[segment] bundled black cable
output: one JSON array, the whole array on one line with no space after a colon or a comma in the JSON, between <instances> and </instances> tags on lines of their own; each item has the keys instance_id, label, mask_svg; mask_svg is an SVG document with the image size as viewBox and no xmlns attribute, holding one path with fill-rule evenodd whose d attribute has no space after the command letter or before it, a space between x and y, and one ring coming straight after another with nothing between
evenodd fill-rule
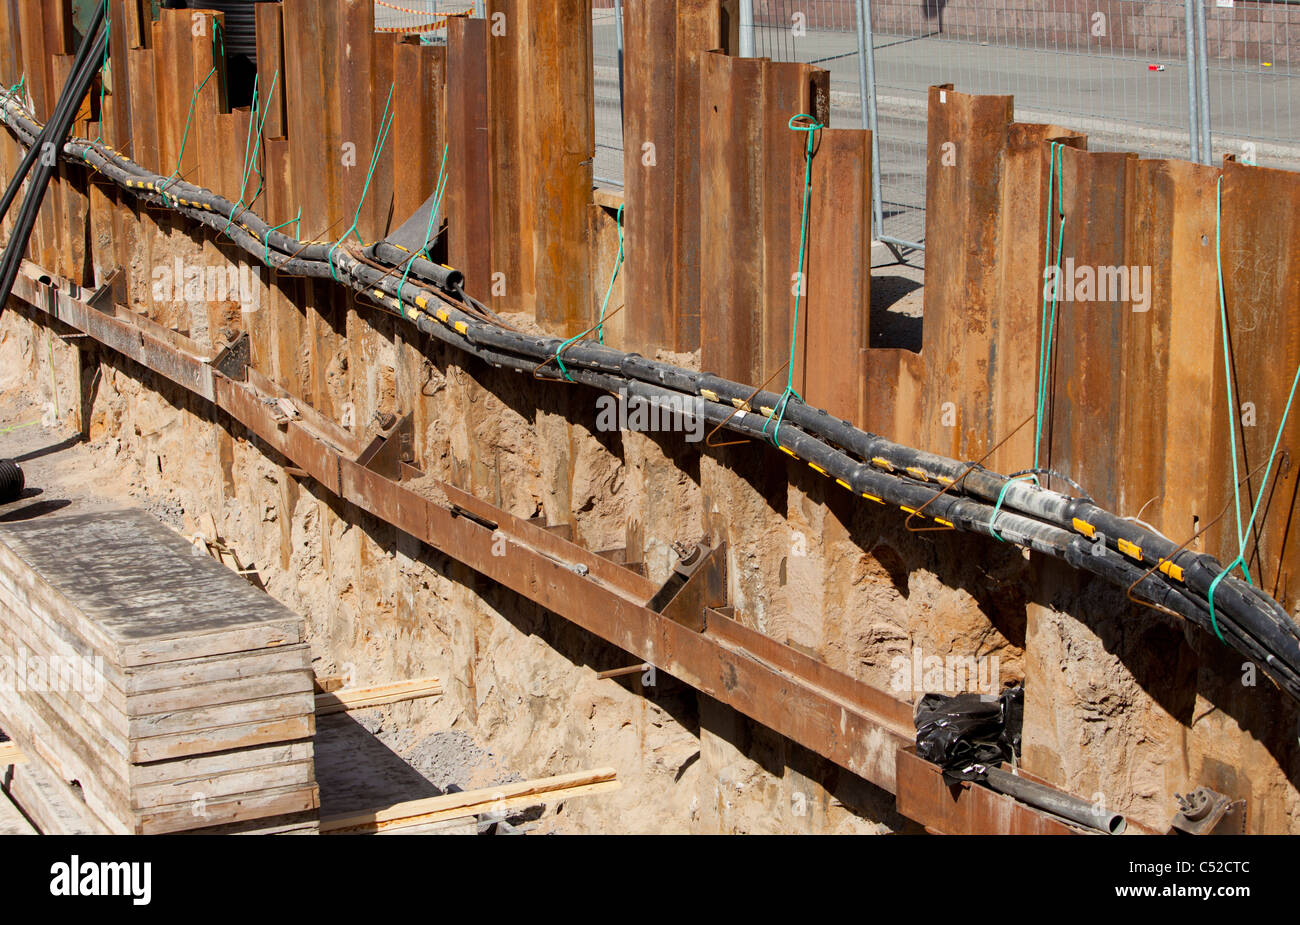
<instances>
[{"instance_id":1,"label":"bundled black cable","mask_svg":"<svg viewBox=\"0 0 1300 925\"><path fill-rule=\"evenodd\" d=\"M71 75L61 92L51 117L30 147L0 204L0 220L6 215L23 181L31 174L31 181L16 220L13 232L0 259L0 315L6 305L52 176L57 169L59 153L68 135L77 111L102 63L109 39L105 19L106 4L98 5L76 55Z\"/></svg>"},{"instance_id":2,"label":"bundled black cable","mask_svg":"<svg viewBox=\"0 0 1300 925\"><path fill-rule=\"evenodd\" d=\"M167 206L228 237L256 259L284 274L339 281L434 337L499 368L540 375L626 394L629 400L663 404L690 403L707 422L771 444L870 503L893 506L954 530L988 536L1058 558L1221 636L1225 643L1255 662L1286 693L1300 703L1300 630L1279 604L1243 580L1229 575L1216 584L1212 619L1207 594L1223 567L1212 557L1180 549L1156 532L1097 507L1090 499L1071 497L970 464L899 445L800 402L788 402L778 427L775 417L781 396L714 376L627 354L599 343L525 334L500 325L463 293L461 273L386 242L356 253L344 245L297 241L252 212L210 191L173 177L164 178L97 143L75 138L63 146L64 157L90 167L147 203ZM13 97L2 97L0 107L11 130L27 145L34 145L43 130Z\"/></svg>"}]
</instances>

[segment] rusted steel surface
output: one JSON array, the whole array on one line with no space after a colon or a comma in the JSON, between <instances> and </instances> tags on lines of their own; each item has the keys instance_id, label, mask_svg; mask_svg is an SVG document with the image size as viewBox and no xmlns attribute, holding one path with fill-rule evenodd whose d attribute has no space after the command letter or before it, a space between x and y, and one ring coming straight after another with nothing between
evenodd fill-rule
<instances>
[{"instance_id":1,"label":"rusted steel surface","mask_svg":"<svg viewBox=\"0 0 1300 925\"><path fill-rule=\"evenodd\" d=\"M763 381L764 232L763 212L766 187L763 139L763 119L765 59L737 58L717 52L707 52L702 61L700 121L701 255L710 272L701 280L701 299L705 308L700 317L701 367L720 376L756 386Z\"/></svg>"},{"instance_id":2,"label":"rusted steel surface","mask_svg":"<svg viewBox=\"0 0 1300 925\"><path fill-rule=\"evenodd\" d=\"M1120 489L1119 512L1141 517L1181 544L1220 510L1212 484L1210 456L1193 448L1207 448L1224 428L1215 426L1215 372L1222 369L1218 316L1217 276L1213 259L1217 168L1172 160L1139 160L1135 165L1129 197L1126 255L1130 304L1118 308L1123 324L1123 421L1113 443L1125 462Z\"/></svg>"},{"instance_id":3,"label":"rusted steel surface","mask_svg":"<svg viewBox=\"0 0 1300 925\"><path fill-rule=\"evenodd\" d=\"M286 107L286 91L287 77L284 55L284 33L281 3L259 3L254 6L257 51L258 93L263 114L263 137L267 139L286 137L287 126Z\"/></svg>"},{"instance_id":4,"label":"rusted steel surface","mask_svg":"<svg viewBox=\"0 0 1300 925\"><path fill-rule=\"evenodd\" d=\"M1081 299L1077 290L1072 299L1057 302L1054 366L1049 397L1051 416L1045 427L1041 463L1077 481L1104 508L1118 509L1125 462L1122 452L1115 452L1114 440L1122 424L1123 345L1124 317L1130 306L1117 300ZM1070 268L1124 266L1128 191L1137 160L1135 155L1086 152L1067 147L1061 154L1063 200L1065 216L1062 251L1063 285L1071 282ZM1059 216L1052 217L1059 228Z\"/></svg>"},{"instance_id":5,"label":"rusted steel surface","mask_svg":"<svg viewBox=\"0 0 1300 925\"><path fill-rule=\"evenodd\" d=\"M159 93L156 82L155 53L146 47L129 50L127 57L133 90L138 100L155 99L155 106L131 106L129 138L122 145L121 151L146 168L157 172L162 167L158 143L159 133L158 114L161 110Z\"/></svg>"},{"instance_id":6,"label":"rusted steel surface","mask_svg":"<svg viewBox=\"0 0 1300 925\"><path fill-rule=\"evenodd\" d=\"M827 129L818 134L812 166L807 253L804 273L806 300L800 311L805 315L803 398L809 403L859 427L866 421L861 385L866 376L867 352L870 342L870 277L872 230L871 185L871 133L863 130Z\"/></svg>"},{"instance_id":7,"label":"rusted steel surface","mask_svg":"<svg viewBox=\"0 0 1300 925\"><path fill-rule=\"evenodd\" d=\"M1300 175L1293 172L1248 166L1229 159L1223 169L1221 242L1225 293L1234 372L1233 393L1239 412L1236 424L1239 477L1255 473L1242 487L1243 505L1251 505L1263 493L1256 533L1247 548L1248 565L1259 586L1294 613L1297 607L1298 545L1295 535L1297 480L1300 464L1300 407L1293 406L1282 433L1268 485L1261 484L1300 361L1300 326L1295 307L1300 304L1300 236L1295 217L1300 214ZM1227 398L1222 369L1222 343L1216 338L1213 361L1207 351L1203 361L1217 367L1213 394L1196 396L1196 408L1213 408L1214 458L1220 474L1215 480L1216 500L1208 516L1215 516L1232 497ZM1220 524L1211 549L1227 564L1237 555L1235 516L1231 508ZM1249 509L1243 511L1243 523L1249 519ZM1212 231L1208 250L1214 250Z\"/></svg>"},{"instance_id":8,"label":"rusted steel surface","mask_svg":"<svg viewBox=\"0 0 1300 925\"><path fill-rule=\"evenodd\" d=\"M127 7L134 4L123 0L110 0L109 9L111 86L105 100L109 113L104 130L104 138L107 144L119 149L130 141L132 114L132 90L129 63L130 24L127 18Z\"/></svg>"},{"instance_id":9,"label":"rusted steel surface","mask_svg":"<svg viewBox=\"0 0 1300 925\"><path fill-rule=\"evenodd\" d=\"M705 369L757 387L779 372L789 361L795 285L800 245L807 134L790 130L789 119L804 113L824 122L827 72L810 66L732 57L712 50L701 61L700 122L701 255L709 270L699 281L703 311L700 318L701 363ZM795 385L803 391L807 315L800 319L800 348L795 357ZM809 210L824 213L841 205L818 198ZM841 229L848 238L868 230L859 226ZM869 238L857 242L861 251L869 250ZM780 374L777 391L784 385L787 376ZM857 404L857 380L850 388Z\"/></svg>"},{"instance_id":10,"label":"rusted steel surface","mask_svg":"<svg viewBox=\"0 0 1300 925\"><path fill-rule=\"evenodd\" d=\"M964 781L949 785L944 779L939 767L917 756L912 748L902 748L897 753L897 806L900 813L922 824L933 834L958 835L1003 834L1032 835L1079 835L1084 833L1041 811L978 784Z\"/></svg>"},{"instance_id":11,"label":"rusted steel surface","mask_svg":"<svg viewBox=\"0 0 1300 925\"><path fill-rule=\"evenodd\" d=\"M490 287L492 309L498 312L534 312L536 305L537 288L534 273L534 241L531 233L523 234L525 228L531 229L539 206L526 191L536 152L529 143L529 133L536 120L528 104L531 86L529 79L529 18L532 5L526 0L491 0L486 7L486 19L495 26L487 31L487 96L492 194L492 274L499 274L500 285Z\"/></svg>"},{"instance_id":12,"label":"rusted steel surface","mask_svg":"<svg viewBox=\"0 0 1300 925\"><path fill-rule=\"evenodd\" d=\"M699 346L700 245L699 174L699 62L704 52L722 46L720 0L628 0L624 12L626 63L624 91L627 266L626 349L652 356L658 348L689 352Z\"/></svg>"},{"instance_id":13,"label":"rusted steel surface","mask_svg":"<svg viewBox=\"0 0 1300 925\"><path fill-rule=\"evenodd\" d=\"M439 70L443 49L410 42L400 42L393 47L394 65L394 82L398 88L394 98L395 107L393 127L389 142L394 154L394 225L400 225L434 193L442 157L444 138L440 132L437 116L442 106L439 92L443 78Z\"/></svg>"},{"instance_id":14,"label":"rusted steel surface","mask_svg":"<svg viewBox=\"0 0 1300 925\"><path fill-rule=\"evenodd\" d=\"M950 85L930 87L927 140L926 235L926 284L924 292L923 354L925 365L925 405L919 412L925 437L922 448L960 459L978 459L1004 435L995 435L989 415L992 404L988 386L990 342L995 313L999 207L1001 203L1000 168L1012 118L1011 96L975 96L954 91ZM1033 372L1025 369L1026 385L1033 389Z\"/></svg>"},{"instance_id":15,"label":"rusted steel surface","mask_svg":"<svg viewBox=\"0 0 1300 925\"><path fill-rule=\"evenodd\" d=\"M892 347L871 347L866 352L864 360L865 371L861 384L862 429L885 436L906 446L920 446L924 430L917 411L922 407L925 369L922 356L906 348Z\"/></svg>"},{"instance_id":16,"label":"rusted steel surface","mask_svg":"<svg viewBox=\"0 0 1300 925\"><path fill-rule=\"evenodd\" d=\"M765 277L762 313L762 377L752 384L757 385L790 360L792 334L800 340L794 359L794 385L801 393L806 384L807 314L799 319L799 331L793 331L795 274L798 270L806 165L807 133L789 128L791 117L802 114L811 116L818 124L829 125L829 72L801 63L772 63L766 66L763 139L766 193L763 204ZM803 283L806 304L808 268L805 264ZM780 378L776 391L784 387L784 377Z\"/></svg>"},{"instance_id":17,"label":"rusted steel surface","mask_svg":"<svg viewBox=\"0 0 1300 925\"><path fill-rule=\"evenodd\" d=\"M36 277L41 271L29 263L17 277L13 295L41 309L54 317L194 393L210 400L214 398L212 370L198 350L191 352L182 350L168 338L142 330L135 317L118 318L96 310L71 297L65 292L37 282Z\"/></svg>"},{"instance_id":18,"label":"rusted steel surface","mask_svg":"<svg viewBox=\"0 0 1300 925\"><path fill-rule=\"evenodd\" d=\"M531 228L526 223L517 239L532 237L535 242L534 275L538 297L534 310L538 322L551 332L565 338L578 335L595 321L590 312L592 282L587 233L587 210L591 200L595 146L591 0L527 0L530 58L525 101L530 155L525 162L530 182L524 193L535 205Z\"/></svg>"},{"instance_id":19,"label":"rusted steel surface","mask_svg":"<svg viewBox=\"0 0 1300 925\"><path fill-rule=\"evenodd\" d=\"M491 298L493 256L491 247L492 207L491 173L489 160L490 140L487 89L487 20L455 18L448 22L447 71L447 136L449 141L446 210L448 218L448 262L465 273L467 292L481 300Z\"/></svg>"}]
</instances>

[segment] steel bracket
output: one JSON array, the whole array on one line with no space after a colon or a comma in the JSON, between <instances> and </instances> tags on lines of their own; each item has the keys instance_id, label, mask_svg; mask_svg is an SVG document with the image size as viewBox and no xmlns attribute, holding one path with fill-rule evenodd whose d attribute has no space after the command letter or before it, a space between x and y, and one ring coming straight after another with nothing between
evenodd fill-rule
<instances>
[{"instance_id":1,"label":"steel bracket","mask_svg":"<svg viewBox=\"0 0 1300 925\"><path fill-rule=\"evenodd\" d=\"M357 464L387 478L397 481L402 479L407 469L414 469L414 413L407 413L399 418L391 417L386 428L378 432L356 460Z\"/></svg>"},{"instance_id":2,"label":"steel bracket","mask_svg":"<svg viewBox=\"0 0 1300 925\"><path fill-rule=\"evenodd\" d=\"M702 542L681 558L670 577L647 604L647 608L697 632L703 632L707 627L706 609L725 607L727 602L727 571L725 542L715 546Z\"/></svg>"},{"instance_id":3,"label":"steel bracket","mask_svg":"<svg viewBox=\"0 0 1300 925\"><path fill-rule=\"evenodd\" d=\"M247 332L242 332L235 340L223 347L211 363L214 369L233 381L244 382L247 377L247 369L250 362L250 342Z\"/></svg>"}]
</instances>

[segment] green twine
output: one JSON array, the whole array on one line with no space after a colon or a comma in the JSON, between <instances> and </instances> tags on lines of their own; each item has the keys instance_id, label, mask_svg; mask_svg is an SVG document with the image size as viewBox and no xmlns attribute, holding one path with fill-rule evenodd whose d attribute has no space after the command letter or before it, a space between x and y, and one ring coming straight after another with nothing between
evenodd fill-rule
<instances>
[{"instance_id":1,"label":"green twine","mask_svg":"<svg viewBox=\"0 0 1300 925\"><path fill-rule=\"evenodd\" d=\"M447 174L446 170L449 145L445 144L437 183L435 189L434 199L424 240L422 246L407 260L406 267L399 285L399 294L398 303L399 311L404 313L400 296L404 289L414 261L421 255L432 261L428 250L433 236L434 225L439 215L447 180Z\"/></svg>"},{"instance_id":2,"label":"green twine","mask_svg":"<svg viewBox=\"0 0 1300 925\"><path fill-rule=\"evenodd\" d=\"M1238 471L1236 444L1236 425L1238 412L1232 389L1232 374L1228 338L1228 324L1221 252L1222 181L1221 175L1216 186L1216 228L1215 241L1221 328L1225 369L1225 383L1228 397L1230 445L1232 456L1234 499L1239 547L1238 555L1212 582L1208 592L1209 610L1213 630L1220 641L1226 643L1218 626L1215 610L1214 595L1218 585L1233 569L1239 566L1247 582L1254 585L1245 557L1247 544L1263 500L1284 429L1300 382L1300 365L1297 369L1272 448L1258 494L1252 507L1249 521L1243 526L1241 518L1240 479Z\"/></svg>"},{"instance_id":3,"label":"green twine","mask_svg":"<svg viewBox=\"0 0 1300 925\"><path fill-rule=\"evenodd\" d=\"M1042 309L1040 315L1040 341L1034 460L1034 469L1040 468L1040 453L1047 391L1050 375L1050 364L1054 341L1065 217L1063 205L1063 171L1062 152L1065 146L1061 143L1052 142L1049 157L1049 183L1047 201L1048 210L1044 256L1044 283ZM1054 267L1055 274L1049 315L1046 281L1049 261L1051 257L1052 223L1052 201L1054 191L1057 199L1057 213L1060 218Z\"/></svg>"},{"instance_id":4,"label":"green twine","mask_svg":"<svg viewBox=\"0 0 1300 925\"><path fill-rule=\"evenodd\" d=\"M1002 484L998 497L987 526L989 534L1000 542L1006 542L995 526L996 519L1004 502L1005 496L1012 482L1033 478L1037 482L1037 476L1034 472L1008 479Z\"/></svg>"},{"instance_id":5,"label":"green twine","mask_svg":"<svg viewBox=\"0 0 1300 925\"><path fill-rule=\"evenodd\" d=\"M272 232L291 224L295 224L295 237L301 238L301 230L300 226L301 214L301 208L299 208L297 217L275 226L268 229L264 237L264 261L268 266L272 266L269 256L269 236Z\"/></svg>"},{"instance_id":6,"label":"green twine","mask_svg":"<svg viewBox=\"0 0 1300 925\"><path fill-rule=\"evenodd\" d=\"M603 329L607 309L613 288L625 256L623 219L625 204L621 204L617 212L619 247L614 269L604 298L595 330L598 336L598 342L604 344ZM582 338L588 332L583 332L563 342L557 350L555 356L556 362L566 380L570 382L574 382L562 359L562 353L570 345Z\"/></svg>"},{"instance_id":7,"label":"green twine","mask_svg":"<svg viewBox=\"0 0 1300 925\"><path fill-rule=\"evenodd\" d=\"M327 253L327 258L334 281L339 282L333 259L333 253L351 234L364 247L365 243L358 231L360 215L368 194L380 156L395 117L395 112L390 116L391 105L395 86L394 82L390 88L378 141L373 151L364 187L354 217L352 225L331 247Z\"/></svg>"},{"instance_id":8,"label":"green twine","mask_svg":"<svg viewBox=\"0 0 1300 925\"><path fill-rule=\"evenodd\" d=\"M773 412L763 426L762 433L766 434L768 425L776 421L769 441L778 446L779 430L791 397L803 403L803 398L794 387L796 345L798 337L798 325L801 296L805 285L804 270L806 257L808 224L811 186L811 171L816 133L825 127L806 113L792 116L787 125L790 130L807 132L803 190L801 228L797 270L797 285L795 289L795 299L786 387Z\"/></svg>"},{"instance_id":9,"label":"green twine","mask_svg":"<svg viewBox=\"0 0 1300 925\"><path fill-rule=\"evenodd\" d=\"M603 345L604 337L603 327L609 302L619 273L625 257L625 242L623 221L625 202L618 207L616 218L618 229L618 239L619 243L617 257L611 278L600 311L597 326L598 341Z\"/></svg>"},{"instance_id":10,"label":"green twine","mask_svg":"<svg viewBox=\"0 0 1300 925\"><path fill-rule=\"evenodd\" d=\"M14 102L21 106L23 101L18 97L25 87L26 76L24 71L20 76L19 82L7 89L6 96L12 98ZM0 109L0 121L7 122L7 110Z\"/></svg>"},{"instance_id":11,"label":"green twine","mask_svg":"<svg viewBox=\"0 0 1300 925\"><path fill-rule=\"evenodd\" d=\"M208 82L216 73L220 62L224 61L225 56L222 29L219 20L213 20L214 30L214 43L219 47L219 54L213 57L217 62L202 81L195 87L193 91L179 153L175 170L159 187L158 192L165 205L172 208L165 191L174 181L179 179L179 173L187 143L198 96Z\"/></svg>"},{"instance_id":12,"label":"green twine","mask_svg":"<svg viewBox=\"0 0 1300 925\"><path fill-rule=\"evenodd\" d=\"M258 86L258 79L255 75L253 101L249 127L246 137L246 148L239 200L232 207L227 226L223 230L223 234L227 232L234 221L234 217L241 207L248 208L249 204L243 200L247 187L251 163L257 161L255 149L251 146L254 133L259 138L259 144L269 110L269 105L264 109L259 105ZM267 99L268 104L273 97L278 79L278 68L275 73ZM259 187L253 198L253 203L259 198L264 186L264 177L259 169Z\"/></svg>"}]
</instances>

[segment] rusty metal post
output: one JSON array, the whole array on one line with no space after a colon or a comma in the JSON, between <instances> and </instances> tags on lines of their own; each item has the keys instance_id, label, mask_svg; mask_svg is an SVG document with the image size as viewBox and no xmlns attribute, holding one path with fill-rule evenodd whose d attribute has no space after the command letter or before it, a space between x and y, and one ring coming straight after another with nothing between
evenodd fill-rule
<instances>
[{"instance_id":1,"label":"rusty metal post","mask_svg":"<svg viewBox=\"0 0 1300 925\"><path fill-rule=\"evenodd\" d=\"M1012 118L1011 96L971 96L946 85L930 87L926 191L927 239L923 340L926 377L922 448L960 459L978 459L1003 436L994 434L988 418L991 409L989 343L995 313L1001 168ZM1032 389L1032 372L1021 372Z\"/></svg>"},{"instance_id":2,"label":"rusty metal post","mask_svg":"<svg viewBox=\"0 0 1300 925\"><path fill-rule=\"evenodd\" d=\"M624 13L627 60L625 82L625 160L627 251L627 302L625 326L628 349L652 355L660 348L687 352L699 347L700 244L699 173L699 63L704 52L722 46L720 0L627 0Z\"/></svg>"},{"instance_id":3,"label":"rusty metal post","mask_svg":"<svg viewBox=\"0 0 1300 925\"><path fill-rule=\"evenodd\" d=\"M733 380L758 385L763 381L764 234L765 164L763 138L765 60L708 52L702 60L700 120L701 252L703 264L711 269L701 279L701 368Z\"/></svg>"},{"instance_id":4,"label":"rusty metal post","mask_svg":"<svg viewBox=\"0 0 1300 925\"><path fill-rule=\"evenodd\" d=\"M866 351L870 343L870 276L872 233L872 132L852 129L828 129L821 131L812 165L812 179L806 267L806 357L803 395L807 402L857 426L863 426L867 414L861 406L863 382L866 377Z\"/></svg>"},{"instance_id":5,"label":"rusty metal post","mask_svg":"<svg viewBox=\"0 0 1300 925\"><path fill-rule=\"evenodd\" d=\"M490 137L487 92L487 22L483 20L455 18L448 22L447 76L447 136L451 145L448 155L447 213L448 217L448 262L465 273L467 291L479 299L491 298L492 256L491 252L492 204L490 160L483 154L489 150Z\"/></svg>"}]
</instances>

